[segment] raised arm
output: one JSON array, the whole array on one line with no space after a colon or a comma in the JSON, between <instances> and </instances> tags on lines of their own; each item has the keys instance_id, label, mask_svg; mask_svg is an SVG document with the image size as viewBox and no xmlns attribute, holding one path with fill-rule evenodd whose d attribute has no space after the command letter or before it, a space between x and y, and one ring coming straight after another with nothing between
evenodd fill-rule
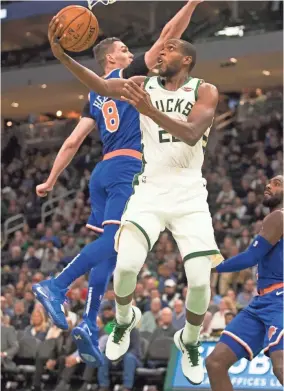
<instances>
[{"instance_id":1,"label":"raised arm","mask_svg":"<svg viewBox=\"0 0 284 391\"><path fill-rule=\"evenodd\" d=\"M157 63L157 59L161 50L162 50L166 41L173 38L180 38L188 26L190 22L193 13L198 4L204 0L199 0L195 1L189 0L185 6L165 25L158 40L154 44L149 51L145 52L145 62L148 68L148 69L152 69Z\"/></svg>"},{"instance_id":2,"label":"raised arm","mask_svg":"<svg viewBox=\"0 0 284 391\"><path fill-rule=\"evenodd\" d=\"M87 68L78 63L65 53L59 42L57 38L62 36L62 25L58 19L53 18L50 24L48 36L53 54L78 79L91 90L103 96L114 98L119 98L122 94L123 88L126 81L125 79L112 79L106 80L100 77L95 73ZM140 84L145 80L145 77L136 76L131 79Z\"/></svg>"},{"instance_id":3,"label":"raised arm","mask_svg":"<svg viewBox=\"0 0 284 391\"><path fill-rule=\"evenodd\" d=\"M216 271L220 273L225 272L230 272L239 271L256 265L259 259L263 258L283 236L283 212L280 210L276 210L271 213L264 219L262 228L260 232L246 251L239 254L229 259L224 261L216 267Z\"/></svg>"},{"instance_id":4,"label":"raised arm","mask_svg":"<svg viewBox=\"0 0 284 391\"><path fill-rule=\"evenodd\" d=\"M94 120L90 118L84 118L83 116L73 131L70 136L66 139L58 153L55 160L49 176L45 183L40 184L36 188L36 192L39 197L45 197L53 188L58 178L63 171L69 164L75 155L81 145L89 133L93 130L96 125Z\"/></svg>"},{"instance_id":5,"label":"raised arm","mask_svg":"<svg viewBox=\"0 0 284 391\"><path fill-rule=\"evenodd\" d=\"M152 104L148 93L131 81L128 81L125 85L123 99L136 107L139 112L149 117L162 128L177 138L191 146L194 146L200 139L206 131L212 124L215 112L218 102L218 91L216 87L210 84L204 83L199 86L197 102L193 107L188 117L188 121L187 122L174 119L156 109Z\"/></svg>"}]
</instances>

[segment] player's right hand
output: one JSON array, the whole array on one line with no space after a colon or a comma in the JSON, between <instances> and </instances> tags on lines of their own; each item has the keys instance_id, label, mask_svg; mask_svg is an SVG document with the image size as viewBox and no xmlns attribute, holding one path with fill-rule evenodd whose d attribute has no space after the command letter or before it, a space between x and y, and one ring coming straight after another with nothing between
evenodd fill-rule
<instances>
[{"instance_id":1,"label":"player's right hand","mask_svg":"<svg viewBox=\"0 0 284 391\"><path fill-rule=\"evenodd\" d=\"M55 57L60 60L65 56L65 54L64 50L60 44L59 39L62 37L63 33L63 25L58 18L55 17L54 16L49 25L48 32L48 37L52 51Z\"/></svg>"},{"instance_id":2,"label":"player's right hand","mask_svg":"<svg viewBox=\"0 0 284 391\"><path fill-rule=\"evenodd\" d=\"M53 186L52 186L46 182L37 186L36 187L36 192L37 196L42 197L46 197L49 192L53 190Z\"/></svg>"}]
</instances>

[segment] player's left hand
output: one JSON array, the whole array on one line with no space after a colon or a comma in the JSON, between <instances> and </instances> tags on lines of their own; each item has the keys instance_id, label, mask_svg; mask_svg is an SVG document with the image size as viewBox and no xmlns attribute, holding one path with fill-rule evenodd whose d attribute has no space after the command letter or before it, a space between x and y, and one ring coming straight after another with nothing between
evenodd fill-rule
<instances>
[{"instance_id":1,"label":"player's left hand","mask_svg":"<svg viewBox=\"0 0 284 391\"><path fill-rule=\"evenodd\" d=\"M49 25L48 32L48 37L52 51L55 57L60 60L65 56L65 54L64 50L60 44L59 40L62 36L63 34L63 25L58 18L55 17L54 16Z\"/></svg>"},{"instance_id":2,"label":"player's left hand","mask_svg":"<svg viewBox=\"0 0 284 391\"><path fill-rule=\"evenodd\" d=\"M152 111L153 107L149 94L142 88L137 85L134 81L130 80L128 80L125 84L123 90L123 94L120 99L132 105L142 114L147 116Z\"/></svg>"}]
</instances>

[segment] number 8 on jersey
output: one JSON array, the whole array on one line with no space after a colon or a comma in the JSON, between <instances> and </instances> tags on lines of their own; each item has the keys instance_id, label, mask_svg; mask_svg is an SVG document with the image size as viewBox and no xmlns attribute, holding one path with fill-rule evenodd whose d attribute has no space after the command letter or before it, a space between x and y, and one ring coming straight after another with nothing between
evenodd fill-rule
<instances>
[{"instance_id":1,"label":"number 8 on jersey","mask_svg":"<svg viewBox=\"0 0 284 391\"><path fill-rule=\"evenodd\" d=\"M103 104L102 112L105 122L106 130L112 133L116 132L118 130L120 121L119 116L119 115L116 104L113 100L110 100Z\"/></svg>"}]
</instances>

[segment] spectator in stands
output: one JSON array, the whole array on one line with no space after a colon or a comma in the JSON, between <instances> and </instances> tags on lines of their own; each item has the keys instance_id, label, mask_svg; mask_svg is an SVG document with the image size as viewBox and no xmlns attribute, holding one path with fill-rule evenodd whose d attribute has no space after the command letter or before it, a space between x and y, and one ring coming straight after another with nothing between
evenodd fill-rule
<instances>
[{"instance_id":1,"label":"spectator in stands","mask_svg":"<svg viewBox=\"0 0 284 391\"><path fill-rule=\"evenodd\" d=\"M68 390L72 375L75 371L77 366L81 361L76 353L76 346L71 336L71 332L74 324L72 322L68 317L69 331L64 331L58 328L54 325L49 329L45 339L39 346L35 362L36 368L33 380L33 391L41 391L41 379L45 369L52 371L56 368L58 369L58 384L55 391L63 391Z\"/></svg>"},{"instance_id":2,"label":"spectator in stands","mask_svg":"<svg viewBox=\"0 0 284 391\"><path fill-rule=\"evenodd\" d=\"M11 249L10 254L11 254L9 259L7 263L12 267L18 266L19 267L21 266L23 262L23 258L22 253L20 246L16 246L18 245L11 247Z\"/></svg>"},{"instance_id":3,"label":"spectator in stands","mask_svg":"<svg viewBox=\"0 0 284 391\"><path fill-rule=\"evenodd\" d=\"M9 326L5 325L4 319L2 315L1 317L1 368L8 369L12 369L16 366L13 360L19 349L19 344L17 340L17 336L15 328L13 326Z\"/></svg>"},{"instance_id":4,"label":"spectator in stands","mask_svg":"<svg viewBox=\"0 0 284 391\"><path fill-rule=\"evenodd\" d=\"M70 310L76 314L80 317L83 315L85 303L84 302L81 298L81 292L79 288L76 288L72 289L69 296L71 300L70 306Z\"/></svg>"},{"instance_id":5,"label":"spectator in stands","mask_svg":"<svg viewBox=\"0 0 284 391\"><path fill-rule=\"evenodd\" d=\"M4 314L8 315L11 319L14 314L14 305L15 299L13 295L9 292L5 292L4 295L6 302Z\"/></svg>"},{"instance_id":6,"label":"spectator in stands","mask_svg":"<svg viewBox=\"0 0 284 391\"><path fill-rule=\"evenodd\" d=\"M80 247L76 244L75 237L73 236L69 236L67 244L63 247L63 251L64 257L72 259L77 255L78 255L80 251Z\"/></svg>"},{"instance_id":7,"label":"spectator in stands","mask_svg":"<svg viewBox=\"0 0 284 391\"><path fill-rule=\"evenodd\" d=\"M147 331L151 333L157 328L157 322L161 308L161 301L159 298L155 298L151 300L150 311L146 311L142 316L141 322L140 331Z\"/></svg>"},{"instance_id":8,"label":"spectator in stands","mask_svg":"<svg viewBox=\"0 0 284 391\"><path fill-rule=\"evenodd\" d=\"M138 282L136 286L135 292L135 296L136 306L140 309L142 313L145 311L145 304L147 300L147 299L144 295L144 288L143 284Z\"/></svg>"},{"instance_id":9,"label":"spectator in stands","mask_svg":"<svg viewBox=\"0 0 284 391\"><path fill-rule=\"evenodd\" d=\"M220 191L216 200L216 203L222 206L223 205L231 204L232 203L235 196L235 192L232 187L232 183L231 182L227 180L223 185L222 187L222 191Z\"/></svg>"},{"instance_id":10,"label":"spectator in stands","mask_svg":"<svg viewBox=\"0 0 284 391\"><path fill-rule=\"evenodd\" d=\"M35 304L35 300L33 292L30 290L26 290L24 294L24 300L25 310L28 314L32 314Z\"/></svg>"},{"instance_id":11,"label":"spectator in stands","mask_svg":"<svg viewBox=\"0 0 284 391\"><path fill-rule=\"evenodd\" d=\"M137 329L133 329L130 334L130 344L129 348L127 352L123 357L121 362L117 365L115 365L115 368L122 368L123 372L123 390L125 391L132 390L133 388L135 377L135 372L137 367L141 366L141 357L140 338L139 333ZM110 369L113 365L110 360L108 360L104 355L104 364L98 368L98 375L99 391L110 391Z\"/></svg>"},{"instance_id":12,"label":"spectator in stands","mask_svg":"<svg viewBox=\"0 0 284 391\"><path fill-rule=\"evenodd\" d=\"M247 279L244 284L242 290L238 295L237 298L237 302L238 306L242 307L246 307L250 302L256 294L256 289L255 282L251 279Z\"/></svg>"},{"instance_id":13,"label":"spectator in stands","mask_svg":"<svg viewBox=\"0 0 284 391\"><path fill-rule=\"evenodd\" d=\"M225 315L225 324L226 326L233 320L236 315L235 313L228 311L230 312L226 312Z\"/></svg>"},{"instance_id":14,"label":"spectator in stands","mask_svg":"<svg viewBox=\"0 0 284 391\"><path fill-rule=\"evenodd\" d=\"M40 308L35 308L32 313L31 316L30 326L26 326L25 332L33 336L39 340L42 341L44 340L48 331L48 324L46 316L44 310L39 307Z\"/></svg>"},{"instance_id":15,"label":"spectator in stands","mask_svg":"<svg viewBox=\"0 0 284 391\"><path fill-rule=\"evenodd\" d=\"M24 262L26 262L28 266L28 268L32 270L36 270L40 268L41 262L39 258L35 255L36 251L36 250L33 246L29 246L31 247L28 247L27 251L24 257Z\"/></svg>"},{"instance_id":16,"label":"spectator in stands","mask_svg":"<svg viewBox=\"0 0 284 391\"><path fill-rule=\"evenodd\" d=\"M185 312L185 308L184 303L182 300L179 299L174 302L173 319L173 320L172 324L175 330L179 330L184 327L186 318Z\"/></svg>"},{"instance_id":17,"label":"spectator in stands","mask_svg":"<svg viewBox=\"0 0 284 391\"><path fill-rule=\"evenodd\" d=\"M164 288L164 293L162 296L162 300L167 303L167 305L171 308L173 308L174 307L174 303L176 300L180 298L180 294L176 292L176 282L174 281L175 280L169 279L165 281Z\"/></svg>"},{"instance_id":18,"label":"spectator in stands","mask_svg":"<svg viewBox=\"0 0 284 391\"><path fill-rule=\"evenodd\" d=\"M41 239L41 241L47 241L47 242L51 241L55 247L59 248L61 245L61 243L59 237L54 235L53 232L54 231L50 228L47 228L45 232L45 234Z\"/></svg>"},{"instance_id":19,"label":"spectator in stands","mask_svg":"<svg viewBox=\"0 0 284 391\"><path fill-rule=\"evenodd\" d=\"M158 319L158 325L159 325L153 333L150 339L149 340L150 345L152 343L151 342L158 338L165 337L173 337L173 336L176 331L173 326L172 324L173 316L172 310L169 308L165 308L160 311L160 315Z\"/></svg>"},{"instance_id":20,"label":"spectator in stands","mask_svg":"<svg viewBox=\"0 0 284 391\"><path fill-rule=\"evenodd\" d=\"M53 248L52 242L48 242L47 246L48 246L44 253L43 259L41 263L40 271L44 274L46 275L50 275L51 273L55 273L58 267L59 259L58 255L58 251L59 250L54 247Z\"/></svg>"},{"instance_id":21,"label":"spectator in stands","mask_svg":"<svg viewBox=\"0 0 284 391\"><path fill-rule=\"evenodd\" d=\"M14 315L11 319L11 326L15 327L16 330L23 330L28 326L30 322L28 314L25 312L25 308L24 301L20 300L19 300L15 302L14 307Z\"/></svg>"},{"instance_id":22,"label":"spectator in stands","mask_svg":"<svg viewBox=\"0 0 284 391\"><path fill-rule=\"evenodd\" d=\"M214 314L210 325L211 333L218 334L223 330L224 330L226 325L225 320L225 315L227 312L231 312L236 313L236 309L234 304L230 298L228 297L224 297L221 301L219 305L219 311Z\"/></svg>"}]
</instances>

